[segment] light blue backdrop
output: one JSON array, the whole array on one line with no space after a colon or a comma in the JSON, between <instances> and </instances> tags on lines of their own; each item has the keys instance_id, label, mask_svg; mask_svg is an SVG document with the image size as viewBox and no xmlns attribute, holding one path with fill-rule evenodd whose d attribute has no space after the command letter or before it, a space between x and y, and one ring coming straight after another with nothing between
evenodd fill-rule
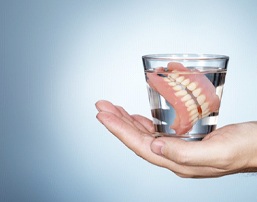
<instances>
[{"instance_id":1,"label":"light blue backdrop","mask_svg":"<svg viewBox=\"0 0 257 202\"><path fill-rule=\"evenodd\" d=\"M131 113L137 113L150 117L148 101L141 59L141 55L153 53L175 53L179 52L224 54L230 56L229 67L218 126L251 120L257 120L257 90L256 86L257 64L257 1L253 0L179 1L172 0L144 1L88 1L79 0L73 1L26 1L5 0L0 2L0 79L1 98L0 175L0 201L13 202L34 201L61 202L128 201L132 202L205 201L211 202L244 201L257 201L257 174L241 174L212 179L181 179L171 172L145 162L125 147L102 126L95 118L96 112L94 104L98 99L107 99L126 108Z\"/></svg>"}]
</instances>

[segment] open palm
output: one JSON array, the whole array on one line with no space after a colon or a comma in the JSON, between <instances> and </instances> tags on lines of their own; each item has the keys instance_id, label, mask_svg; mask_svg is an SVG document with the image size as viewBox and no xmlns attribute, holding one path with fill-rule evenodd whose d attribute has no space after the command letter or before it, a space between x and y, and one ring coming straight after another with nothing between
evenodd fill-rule
<instances>
[{"instance_id":1,"label":"open palm","mask_svg":"<svg viewBox=\"0 0 257 202\"><path fill-rule=\"evenodd\" d=\"M245 123L228 125L214 131L206 136L202 141L188 142L178 138L164 137L155 138L153 135L154 129L152 121L140 115L129 115L122 107L113 105L112 103L103 100L96 103L96 107L99 112L97 115L98 120L113 134L129 148L139 156L153 164L169 169L179 176L184 177L198 178L215 177L241 172L253 172L257 171L257 122L249 122Z\"/></svg>"}]
</instances>

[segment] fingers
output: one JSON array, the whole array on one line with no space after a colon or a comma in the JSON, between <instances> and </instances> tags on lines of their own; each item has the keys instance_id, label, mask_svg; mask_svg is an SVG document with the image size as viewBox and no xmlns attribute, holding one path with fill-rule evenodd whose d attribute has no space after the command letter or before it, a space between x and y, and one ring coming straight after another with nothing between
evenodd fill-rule
<instances>
[{"instance_id":1,"label":"fingers","mask_svg":"<svg viewBox=\"0 0 257 202\"><path fill-rule=\"evenodd\" d=\"M135 137L136 139L139 132L139 131L134 129L131 125L127 123L114 114L110 112L109 112L102 111L97 114L97 119L112 133L119 139L123 142L125 142L129 141L125 144L131 144L129 143L131 140L132 142ZM130 134L130 139L128 139L127 134Z\"/></svg>"},{"instance_id":2,"label":"fingers","mask_svg":"<svg viewBox=\"0 0 257 202\"><path fill-rule=\"evenodd\" d=\"M100 111L97 115L97 119L112 133L126 145L133 150L138 150L139 146L143 140L143 137L146 135L143 133L148 132L141 124L136 122L137 126L135 126L135 122L133 118L129 116L127 112L125 112L125 110L120 107L115 106L111 103L107 101L98 101L96 104L96 108Z\"/></svg>"},{"instance_id":3,"label":"fingers","mask_svg":"<svg viewBox=\"0 0 257 202\"><path fill-rule=\"evenodd\" d=\"M162 140L158 140L161 138L157 138L157 140L153 141L151 145L151 149L153 152L170 160L166 167L177 175L184 178L199 178L212 177L216 177L225 175L228 171L221 169L209 166L190 165L185 161L185 156L182 156L180 152L180 154L175 154L174 152L174 157L168 156L163 149L163 144L165 144Z\"/></svg>"},{"instance_id":4,"label":"fingers","mask_svg":"<svg viewBox=\"0 0 257 202\"><path fill-rule=\"evenodd\" d=\"M155 132L154 126L152 121L147 118L140 115L132 115L133 119L141 123L151 134Z\"/></svg>"},{"instance_id":5,"label":"fingers","mask_svg":"<svg viewBox=\"0 0 257 202\"><path fill-rule=\"evenodd\" d=\"M116 106L117 108L123 116L125 118L130 121L130 122L133 126L137 128L141 131L147 134L151 133L150 130L146 129L148 128L144 126L144 122L142 125L141 120L138 120L134 117L136 116L130 116L122 107L118 106Z\"/></svg>"},{"instance_id":6,"label":"fingers","mask_svg":"<svg viewBox=\"0 0 257 202\"><path fill-rule=\"evenodd\" d=\"M111 102L103 100L99 100L101 101L98 101L95 105L99 112L102 111L109 112L114 114L118 117L122 117L122 114L118 108L114 106Z\"/></svg>"},{"instance_id":7,"label":"fingers","mask_svg":"<svg viewBox=\"0 0 257 202\"><path fill-rule=\"evenodd\" d=\"M188 142L178 138L164 137L159 137L152 142L151 147L152 152L158 155L165 157L169 162L166 167L177 175L184 178L196 178L217 177L233 173L235 171L226 168L226 158L224 158L220 152L222 148L216 147L211 145L208 141L204 141Z\"/></svg>"},{"instance_id":8,"label":"fingers","mask_svg":"<svg viewBox=\"0 0 257 202\"><path fill-rule=\"evenodd\" d=\"M134 151L137 155L152 163L157 165L162 164L162 161L168 161L168 160L153 153L152 153L150 149L150 145L154 138L152 136L148 136L142 135L140 131L136 129L129 124L112 113L102 111L97 114L97 119L113 134L130 149Z\"/></svg>"},{"instance_id":9,"label":"fingers","mask_svg":"<svg viewBox=\"0 0 257 202\"><path fill-rule=\"evenodd\" d=\"M102 111L109 112L114 114L118 117L122 119L129 124L134 127L143 132L147 134L152 133L154 132L153 127L153 125L151 121L144 117L139 115L134 115L130 116L122 107L113 105L111 102L103 100L96 102L96 109L97 107L98 111Z\"/></svg>"},{"instance_id":10,"label":"fingers","mask_svg":"<svg viewBox=\"0 0 257 202\"><path fill-rule=\"evenodd\" d=\"M153 141L151 147L152 151L157 154L163 156L179 165L190 166L198 166L217 167L222 166L221 156L219 152L222 151L219 144L215 144L209 143L212 141L202 141L188 142L178 138L160 137Z\"/></svg>"},{"instance_id":11,"label":"fingers","mask_svg":"<svg viewBox=\"0 0 257 202\"><path fill-rule=\"evenodd\" d=\"M141 116L137 115L133 115L132 117L134 125L131 124L131 122L127 122L127 119L123 116L129 116L122 108L113 105L109 102L105 101L100 101L96 103L96 106L99 111L97 115L97 119L113 134L122 142L139 156L148 161L156 165L168 168L167 167L169 161L165 158L161 156L155 154L151 151L150 146L154 138L152 135L146 135L150 132L145 133L144 130L139 130L139 127L135 127L135 123L136 124L144 123L140 127L144 127L143 125L152 127L150 120Z\"/></svg>"},{"instance_id":12,"label":"fingers","mask_svg":"<svg viewBox=\"0 0 257 202\"><path fill-rule=\"evenodd\" d=\"M111 113L120 118L125 122L129 124L134 127L133 120L124 109L123 111L122 108L117 106L114 106L111 102L103 100L102 100L100 101L99 101L95 104L97 109L98 109L99 112L107 112Z\"/></svg>"},{"instance_id":13,"label":"fingers","mask_svg":"<svg viewBox=\"0 0 257 202\"><path fill-rule=\"evenodd\" d=\"M105 127L119 139L129 148L139 156L156 165L167 168L182 177L198 178L207 177L217 177L236 172L240 166L234 166L234 157L238 147L238 141L234 140L235 126L228 126L217 130L206 136L203 141L188 142L179 138L163 137L155 138L150 135L155 131L151 120L139 115L129 115L122 107L116 106L107 101L99 101L95 104L99 112L97 115L98 120L105 125ZM244 156L241 152L239 157ZM233 135L233 139L231 139L231 135ZM240 150L245 152L245 149Z\"/></svg>"},{"instance_id":14,"label":"fingers","mask_svg":"<svg viewBox=\"0 0 257 202\"><path fill-rule=\"evenodd\" d=\"M204 167L182 166L177 166L177 168L176 169L172 167L169 169L172 171L177 175L180 177L185 178L209 178L220 177L226 175L231 174L234 172L227 171L220 169L209 167Z\"/></svg>"}]
</instances>

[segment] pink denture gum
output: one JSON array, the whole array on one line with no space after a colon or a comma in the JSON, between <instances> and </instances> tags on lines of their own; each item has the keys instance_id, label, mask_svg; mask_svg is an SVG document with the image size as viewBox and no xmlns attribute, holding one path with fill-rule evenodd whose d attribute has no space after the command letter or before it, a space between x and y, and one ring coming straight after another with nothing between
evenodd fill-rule
<instances>
[{"instance_id":1,"label":"pink denture gum","mask_svg":"<svg viewBox=\"0 0 257 202\"><path fill-rule=\"evenodd\" d=\"M186 133L191 130L193 126L198 120L203 118L209 115L210 113L218 111L220 104L220 100L216 93L215 88L208 78L203 74L200 73L195 70L193 71L183 66L182 64L174 62L170 62L168 65L166 71L163 67L158 68L153 72L147 74L147 81L150 87L157 91L157 92L167 100L174 109L176 113L176 117L173 123L170 127L175 131L177 135L181 135ZM164 77L160 76L162 73L168 75Z\"/></svg>"}]
</instances>

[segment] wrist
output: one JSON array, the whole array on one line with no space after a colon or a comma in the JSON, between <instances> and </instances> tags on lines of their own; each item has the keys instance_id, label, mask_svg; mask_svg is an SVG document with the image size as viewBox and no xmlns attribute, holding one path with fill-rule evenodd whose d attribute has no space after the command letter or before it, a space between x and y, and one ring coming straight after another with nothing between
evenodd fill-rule
<instances>
[{"instance_id":1,"label":"wrist","mask_svg":"<svg viewBox=\"0 0 257 202\"><path fill-rule=\"evenodd\" d=\"M253 122L244 123L246 124L245 132L248 133L247 138L249 137L249 152L250 152L248 165L246 169L246 172L257 172L257 121Z\"/></svg>"}]
</instances>

